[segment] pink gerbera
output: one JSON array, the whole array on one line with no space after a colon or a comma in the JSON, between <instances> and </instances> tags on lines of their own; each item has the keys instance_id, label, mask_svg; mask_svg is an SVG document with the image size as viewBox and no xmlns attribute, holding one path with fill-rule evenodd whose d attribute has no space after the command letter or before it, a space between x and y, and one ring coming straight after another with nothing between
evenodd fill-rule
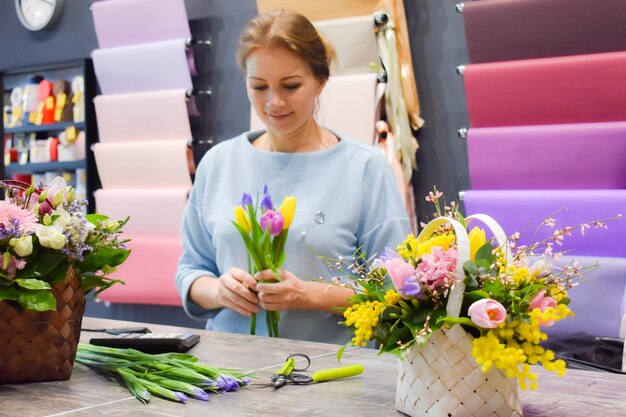
<instances>
[{"instance_id":1,"label":"pink gerbera","mask_svg":"<svg viewBox=\"0 0 626 417\"><path fill-rule=\"evenodd\" d=\"M0 201L0 228L8 229L15 225L21 233L32 233L35 229L35 225L39 222L32 210L19 207L9 201Z\"/></svg>"}]
</instances>

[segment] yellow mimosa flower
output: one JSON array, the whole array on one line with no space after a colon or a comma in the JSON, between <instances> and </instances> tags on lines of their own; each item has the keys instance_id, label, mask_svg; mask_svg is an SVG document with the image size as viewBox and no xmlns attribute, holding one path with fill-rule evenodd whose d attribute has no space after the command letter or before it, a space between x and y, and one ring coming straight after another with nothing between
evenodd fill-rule
<instances>
[{"instance_id":1,"label":"yellow mimosa flower","mask_svg":"<svg viewBox=\"0 0 626 417\"><path fill-rule=\"evenodd\" d=\"M244 208L238 205L234 208L235 222L248 233L250 232L251 228L251 223L249 217Z\"/></svg>"},{"instance_id":2,"label":"yellow mimosa flower","mask_svg":"<svg viewBox=\"0 0 626 417\"><path fill-rule=\"evenodd\" d=\"M485 231L478 227L474 227L470 232L468 236L470 244L470 259L474 261L477 252L486 242L486 238Z\"/></svg>"},{"instance_id":3,"label":"yellow mimosa flower","mask_svg":"<svg viewBox=\"0 0 626 417\"><path fill-rule=\"evenodd\" d=\"M279 209L284 218L283 230L288 229L292 223L295 212L296 206L296 198L293 196L286 196L282 202Z\"/></svg>"}]
</instances>

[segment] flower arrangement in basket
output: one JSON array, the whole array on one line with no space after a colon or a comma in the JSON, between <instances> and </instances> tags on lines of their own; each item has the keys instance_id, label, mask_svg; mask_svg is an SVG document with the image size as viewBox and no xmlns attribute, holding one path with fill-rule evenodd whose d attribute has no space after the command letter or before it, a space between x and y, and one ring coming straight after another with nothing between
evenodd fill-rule
<instances>
[{"instance_id":1,"label":"flower arrangement in basket","mask_svg":"<svg viewBox=\"0 0 626 417\"><path fill-rule=\"evenodd\" d=\"M130 252L125 247L125 240L120 239L121 229L128 220L117 221L100 214L84 215L87 202L75 199L75 191L58 176L48 185L37 186L10 180L0 181L5 200L0 201L0 248L4 256L0 268L0 383L67 379L71 375L85 304L84 295L92 291L95 295L121 281L109 278L108 274L125 261Z\"/></svg>"},{"instance_id":2,"label":"flower arrangement in basket","mask_svg":"<svg viewBox=\"0 0 626 417\"><path fill-rule=\"evenodd\" d=\"M585 271L574 262L559 268L555 262L559 254L553 250L574 228L557 229L552 237L529 246L517 246L518 232L509 239L495 220L483 214L463 217L453 202L442 211L439 199L443 195L435 190L426 198L437 206L436 218L424 227L418 237L410 235L394 251L388 248L379 258L369 259L363 254L355 254L354 262L327 260L332 269L348 270L349 285L356 291L352 305L343 311L344 324L353 331L352 345L365 346L372 340L385 352L397 354L401 359L395 408L410 415L482 415L521 416L517 387L535 389L537 376L530 365L540 364L548 371L564 376L566 363L540 344L548 337L541 329L574 314L568 307L567 291ZM468 235L467 227L474 219L481 222L493 233L494 239L487 241L485 231L476 226ZM607 227L603 221L593 222L596 227ZM582 233L590 225L578 225ZM554 226L553 219L548 219L545 224Z\"/></svg>"}]
</instances>

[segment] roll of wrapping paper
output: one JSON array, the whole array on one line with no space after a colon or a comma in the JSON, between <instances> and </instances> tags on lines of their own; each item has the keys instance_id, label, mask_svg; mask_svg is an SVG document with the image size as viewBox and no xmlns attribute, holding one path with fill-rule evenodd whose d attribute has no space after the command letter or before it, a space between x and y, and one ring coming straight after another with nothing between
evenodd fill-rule
<instances>
[{"instance_id":1,"label":"roll of wrapping paper","mask_svg":"<svg viewBox=\"0 0 626 417\"><path fill-rule=\"evenodd\" d=\"M191 188L191 182L187 160L187 140L171 140L169 141L152 141L117 143L94 143L94 153L99 176L103 188L131 189L148 188L164 189L169 188Z\"/></svg>"},{"instance_id":2,"label":"roll of wrapping paper","mask_svg":"<svg viewBox=\"0 0 626 417\"><path fill-rule=\"evenodd\" d=\"M189 90L193 88L185 49L186 47L184 39L173 40L94 50L92 56L96 75L102 92L104 95L180 89Z\"/></svg>"},{"instance_id":3,"label":"roll of wrapping paper","mask_svg":"<svg viewBox=\"0 0 626 417\"><path fill-rule=\"evenodd\" d=\"M143 188L141 189L99 189L94 192L97 213L105 213L109 217L115 219L123 219L130 215L130 219L124 228L124 232L130 236L142 235L160 237L180 238L180 227L189 189L185 188L166 189L156 188Z\"/></svg>"},{"instance_id":4,"label":"roll of wrapping paper","mask_svg":"<svg viewBox=\"0 0 626 417\"><path fill-rule=\"evenodd\" d=\"M192 135L189 120L186 91L179 89L139 93L104 95L97 96L94 100L98 124L100 143L135 141L156 140L190 139Z\"/></svg>"},{"instance_id":5,"label":"roll of wrapping paper","mask_svg":"<svg viewBox=\"0 0 626 417\"><path fill-rule=\"evenodd\" d=\"M471 63L478 63L609 52L626 50L626 2L622 0L595 0L591 10L589 0L492 0L494 1L464 2L463 15L469 58Z\"/></svg>"},{"instance_id":6,"label":"roll of wrapping paper","mask_svg":"<svg viewBox=\"0 0 626 417\"><path fill-rule=\"evenodd\" d=\"M191 39L191 33L185 7L184 0L117 0L115 1L99 1L92 4L92 10L95 30L98 42L99 48L108 48L178 39Z\"/></svg>"},{"instance_id":7,"label":"roll of wrapping paper","mask_svg":"<svg viewBox=\"0 0 626 417\"><path fill-rule=\"evenodd\" d=\"M115 0L117 1L96 2L92 4L93 20L99 47L100 49L178 39L191 39L191 33L185 7L184 0ZM186 54L191 75L197 75L193 51L187 49Z\"/></svg>"},{"instance_id":8,"label":"roll of wrapping paper","mask_svg":"<svg viewBox=\"0 0 626 417\"><path fill-rule=\"evenodd\" d=\"M605 123L591 123L489 128L469 128L467 139L468 143L469 176L472 189L494 190L499 189L626 189L626 122L609 122Z\"/></svg>"},{"instance_id":9,"label":"roll of wrapping paper","mask_svg":"<svg viewBox=\"0 0 626 417\"><path fill-rule=\"evenodd\" d=\"M472 127L486 127L619 121L626 120L626 51L608 53L565 57L549 58L468 65L464 70L464 78L470 123Z\"/></svg>"},{"instance_id":10,"label":"roll of wrapping paper","mask_svg":"<svg viewBox=\"0 0 626 417\"><path fill-rule=\"evenodd\" d=\"M585 280L579 285L568 290L568 296L571 300L569 306L576 316L556 322L553 326L541 329L550 335L569 335L579 332L583 332L590 335L610 337L619 337L621 319L625 312L626 302L626 258L571 256L562 256L557 265L564 266L576 261L584 267L599 265L595 268L587 269L583 276L574 278L575 282Z\"/></svg>"},{"instance_id":11,"label":"roll of wrapping paper","mask_svg":"<svg viewBox=\"0 0 626 417\"><path fill-rule=\"evenodd\" d=\"M358 74L330 77L320 97L320 107L317 118L320 124L332 130L341 136L345 136L371 145L373 144L376 83L376 74L371 73L367 74ZM264 125L252 109L251 114L251 130L263 129Z\"/></svg>"},{"instance_id":12,"label":"roll of wrapping paper","mask_svg":"<svg viewBox=\"0 0 626 417\"><path fill-rule=\"evenodd\" d=\"M519 245L531 244L553 235L555 228L541 226L544 220L549 217L556 219L556 228L572 227L595 220L601 220L615 217L619 214L626 214L626 190L470 190L465 192L464 200L466 214L484 213L494 217L509 236L518 230L521 235ZM570 256L626 257L626 220L623 219L607 223L608 229L598 229L593 226L582 236L580 229L572 230L571 236L566 236L561 246L555 245L558 250L571 250ZM501 174L494 171L494 175Z\"/></svg>"},{"instance_id":13,"label":"roll of wrapping paper","mask_svg":"<svg viewBox=\"0 0 626 417\"><path fill-rule=\"evenodd\" d=\"M131 239L127 244L127 248L131 250L131 254L125 262L110 276L124 281L126 285L116 285L103 292L99 297L100 300L105 301L124 303L171 305L178 306L182 304L174 282L178 260L182 252L181 242L179 238L165 238L148 235L127 236Z\"/></svg>"},{"instance_id":14,"label":"roll of wrapping paper","mask_svg":"<svg viewBox=\"0 0 626 417\"><path fill-rule=\"evenodd\" d=\"M319 0L315 1L305 0L257 0L258 13L264 13L271 10L284 8L295 11L305 16L311 21L332 19L372 14L381 9L381 0L344 0L340 1L332 0Z\"/></svg>"},{"instance_id":15,"label":"roll of wrapping paper","mask_svg":"<svg viewBox=\"0 0 626 417\"><path fill-rule=\"evenodd\" d=\"M336 53L336 58L333 62L332 72L333 76L364 73L371 73L371 63L379 64L379 58L373 29L374 21L372 15L365 15L345 18L320 21L313 22L318 31L322 33L334 48Z\"/></svg>"}]
</instances>

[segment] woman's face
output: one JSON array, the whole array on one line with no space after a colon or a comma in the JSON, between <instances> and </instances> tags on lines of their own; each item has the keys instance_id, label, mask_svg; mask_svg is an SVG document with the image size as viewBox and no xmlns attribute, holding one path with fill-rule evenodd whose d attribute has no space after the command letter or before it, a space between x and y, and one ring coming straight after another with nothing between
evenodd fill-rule
<instances>
[{"instance_id":1,"label":"woman's face","mask_svg":"<svg viewBox=\"0 0 626 417\"><path fill-rule=\"evenodd\" d=\"M316 98L321 92L325 83L315 78L307 62L294 53L284 48L276 47L272 48L258 48L251 53L246 60L247 90L249 99L252 106L261 120L272 133L283 136L295 133L308 122L313 116Z\"/></svg>"}]
</instances>

